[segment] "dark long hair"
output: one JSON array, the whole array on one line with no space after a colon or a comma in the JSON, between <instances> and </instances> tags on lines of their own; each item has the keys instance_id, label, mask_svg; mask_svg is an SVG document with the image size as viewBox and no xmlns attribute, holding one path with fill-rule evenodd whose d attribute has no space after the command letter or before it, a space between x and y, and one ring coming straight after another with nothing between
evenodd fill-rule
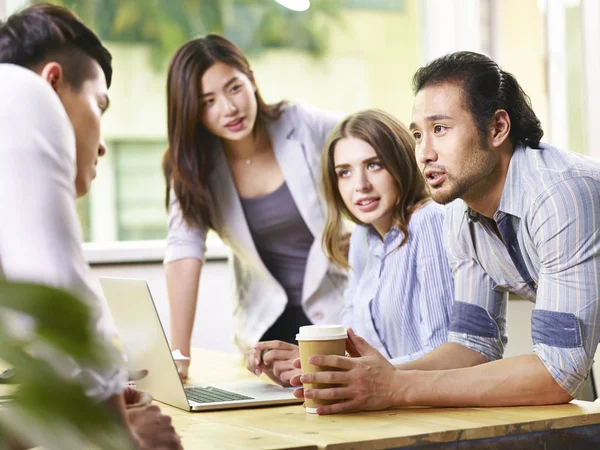
<instances>
[{"instance_id":1,"label":"dark long hair","mask_svg":"<svg viewBox=\"0 0 600 450\"><path fill-rule=\"evenodd\" d=\"M201 106L201 78L208 69L217 62L222 62L238 70L253 80L248 61L239 47L230 41L218 35L210 34L205 36L191 40L178 49L170 63L167 84L168 136L169 146L163 158L163 170L166 181L166 207L170 202L170 191L172 187L180 205L184 220L189 224L197 224L210 228L214 228L211 218L212 198L208 189L208 176L213 166L213 157L210 151L218 138L208 131L199 121ZM281 114L284 102L273 104L266 104L256 88L256 96L258 112L254 132L262 121L276 119Z\"/></svg>"},{"instance_id":2,"label":"dark long hair","mask_svg":"<svg viewBox=\"0 0 600 450\"><path fill-rule=\"evenodd\" d=\"M511 127L509 136L513 145L520 143L534 148L538 146L543 134L540 122L532 108L530 99L521 87L513 75L501 69L498 64L485 55L473 52L462 51L449 54L436 59L418 70L413 77L413 89L415 94L427 86L438 85L445 83L455 83L462 88L465 105L470 112L478 129L480 139L484 139L487 134L489 124L496 110L505 110L510 117Z\"/></svg>"},{"instance_id":3,"label":"dark long hair","mask_svg":"<svg viewBox=\"0 0 600 450\"><path fill-rule=\"evenodd\" d=\"M53 61L58 62L63 68L64 77L74 90L79 90L84 82L94 76L92 61L97 61L105 76L107 85L110 88L112 76L112 58L110 53L102 44L96 34L92 31L72 12L65 8L45 3L41 3L29 7L10 16L4 24L0 19L0 63L11 63L33 70L38 66Z\"/></svg>"},{"instance_id":4,"label":"dark long hair","mask_svg":"<svg viewBox=\"0 0 600 450\"><path fill-rule=\"evenodd\" d=\"M350 137L362 140L370 145L375 151L384 169L388 171L398 186L399 194L392 216L392 223L405 235L400 247L408 241L408 226L412 213L424 204L430 197L423 177L415 159L415 140L405 126L396 118L382 110L370 109L353 114L346 118L330 133L322 155L322 188L327 206L327 218L322 240L325 253L342 267L349 268L346 256L342 253L340 243L342 235L342 216L346 217L358 224L363 224L348 209L338 190L338 177L335 171L334 153L336 145L341 139Z\"/></svg>"}]
</instances>

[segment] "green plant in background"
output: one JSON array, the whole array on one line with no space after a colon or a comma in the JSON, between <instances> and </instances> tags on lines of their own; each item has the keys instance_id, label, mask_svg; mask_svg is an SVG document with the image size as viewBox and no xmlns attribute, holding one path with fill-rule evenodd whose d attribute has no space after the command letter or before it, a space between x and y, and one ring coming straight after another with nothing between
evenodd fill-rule
<instances>
[{"instance_id":1,"label":"green plant in background","mask_svg":"<svg viewBox=\"0 0 600 450\"><path fill-rule=\"evenodd\" d=\"M12 402L0 404L0 449L6 448L9 438L22 442L40 445L50 449L81 449L93 445L109 449L129 449L131 445L126 434L112 413L86 396L81 385L70 377L69 368L74 364L100 366L112 356L106 346L99 342L93 332L90 307L67 292L44 286L24 283L11 283L0 281L0 361L15 368L17 385L12 390ZM4 391L9 386L0 386Z\"/></svg>"},{"instance_id":2,"label":"green plant in background","mask_svg":"<svg viewBox=\"0 0 600 450\"><path fill-rule=\"evenodd\" d=\"M157 69L174 53L177 48L192 37L209 33L218 33L231 39L247 53L257 52L265 49L286 47L304 50L316 56L324 55L328 42L328 31L333 25L341 23L341 11L344 0L312 0L310 8L304 12L291 11L272 0L50 0L48 1L73 9L103 40L149 44L153 49L153 57ZM43 0L33 0L38 3Z\"/></svg>"}]
</instances>

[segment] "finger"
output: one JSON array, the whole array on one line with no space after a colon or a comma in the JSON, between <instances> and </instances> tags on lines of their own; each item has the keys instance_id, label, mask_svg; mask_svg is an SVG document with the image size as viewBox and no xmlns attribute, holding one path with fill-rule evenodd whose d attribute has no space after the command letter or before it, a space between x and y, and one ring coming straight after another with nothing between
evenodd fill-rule
<instances>
[{"instance_id":1,"label":"finger","mask_svg":"<svg viewBox=\"0 0 600 450\"><path fill-rule=\"evenodd\" d=\"M306 389L304 392L304 397L307 398L323 400L335 400L352 399L353 397L352 389L347 387L338 387L334 388L314 389Z\"/></svg>"},{"instance_id":2,"label":"finger","mask_svg":"<svg viewBox=\"0 0 600 450\"><path fill-rule=\"evenodd\" d=\"M317 410L317 414L320 415L336 414L341 413L352 411L360 410L356 401L346 401L344 402L340 402L320 407Z\"/></svg>"},{"instance_id":3,"label":"finger","mask_svg":"<svg viewBox=\"0 0 600 450\"><path fill-rule=\"evenodd\" d=\"M320 367L331 367L340 369L345 370L350 370L356 366L356 358L351 358L343 356L333 355L316 355L309 358L309 362L314 365Z\"/></svg>"},{"instance_id":4,"label":"finger","mask_svg":"<svg viewBox=\"0 0 600 450\"><path fill-rule=\"evenodd\" d=\"M260 351L268 349L271 350L294 350L298 348L296 345L292 344L283 341L275 340L270 341L263 341L258 343L253 346Z\"/></svg>"},{"instance_id":5,"label":"finger","mask_svg":"<svg viewBox=\"0 0 600 450\"><path fill-rule=\"evenodd\" d=\"M350 339L346 339L346 351L350 357L359 357L361 356L354 344Z\"/></svg>"},{"instance_id":6,"label":"finger","mask_svg":"<svg viewBox=\"0 0 600 450\"><path fill-rule=\"evenodd\" d=\"M301 360L298 358L293 361L293 367L300 369L301 367Z\"/></svg>"},{"instance_id":7,"label":"finger","mask_svg":"<svg viewBox=\"0 0 600 450\"><path fill-rule=\"evenodd\" d=\"M287 361L285 362L277 362L273 367L273 372L277 377L281 378L281 374L284 372L292 371L293 370L298 370L293 368L291 361Z\"/></svg>"},{"instance_id":8,"label":"finger","mask_svg":"<svg viewBox=\"0 0 600 450\"><path fill-rule=\"evenodd\" d=\"M338 371L326 371L324 372L308 373L301 376L300 381L304 384L312 384L316 383L329 384L348 384L350 380L350 376L348 372Z\"/></svg>"},{"instance_id":9,"label":"finger","mask_svg":"<svg viewBox=\"0 0 600 450\"><path fill-rule=\"evenodd\" d=\"M291 385L291 380L292 378L298 376L298 378L301 374L299 369L292 368L291 370L283 371L279 376L282 382L283 382L287 385Z\"/></svg>"},{"instance_id":10,"label":"finger","mask_svg":"<svg viewBox=\"0 0 600 450\"><path fill-rule=\"evenodd\" d=\"M296 374L298 375L294 375L290 380L290 384L293 386L302 386L302 384L300 380L301 374Z\"/></svg>"},{"instance_id":11,"label":"finger","mask_svg":"<svg viewBox=\"0 0 600 450\"><path fill-rule=\"evenodd\" d=\"M376 349L369 344L361 337L355 334L352 328L348 328L347 332L348 338L352 344L361 356L366 356L364 355L379 353Z\"/></svg>"},{"instance_id":12,"label":"finger","mask_svg":"<svg viewBox=\"0 0 600 450\"><path fill-rule=\"evenodd\" d=\"M300 387L301 388L298 388L293 391L293 395L297 398L304 398L304 389Z\"/></svg>"},{"instance_id":13,"label":"finger","mask_svg":"<svg viewBox=\"0 0 600 450\"><path fill-rule=\"evenodd\" d=\"M284 361L289 361L291 365L293 360L297 358L298 356L297 352L293 351L285 350L272 350L267 353L263 353L263 363L266 365L271 365L277 362Z\"/></svg>"}]
</instances>

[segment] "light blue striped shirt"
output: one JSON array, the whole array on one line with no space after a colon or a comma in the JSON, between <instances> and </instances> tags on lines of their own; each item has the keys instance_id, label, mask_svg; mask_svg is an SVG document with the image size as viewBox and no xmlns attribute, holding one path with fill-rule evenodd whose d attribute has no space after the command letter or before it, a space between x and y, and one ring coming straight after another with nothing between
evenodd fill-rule
<instances>
[{"instance_id":1,"label":"light blue striped shirt","mask_svg":"<svg viewBox=\"0 0 600 450\"><path fill-rule=\"evenodd\" d=\"M476 214L461 200L454 201L447 209L445 242L455 281L455 302L448 340L476 350L491 360L501 359L507 340L505 324L508 291L536 303L532 318L533 351L542 361L559 385L572 396L576 396L589 373L599 338L600 290L600 165L575 153L562 151L542 143L538 150L518 146L512 157L499 206L493 220ZM526 268L533 280L531 285L525 283L501 240L495 232L495 223L507 219L512 223Z\"/></svg>"},{"instance_id":2,"label":"light blue striped shirt","mask_svg":"<svg viewBox=\"0 0 600 450\"><path fill-rule=\"evenodd\" d=\"M413 213L408 228L409 239L404 246L398 248L404 236L394 225L382 239L371 226L356 226L351 237L349 259L351 269L349 273L349 287L345 293L344 325L353 329L394 363L406 362L420 357L446 341L452 305L453 282L443 243L444 208L430 201Z\"/></svg>"}]
</instances>

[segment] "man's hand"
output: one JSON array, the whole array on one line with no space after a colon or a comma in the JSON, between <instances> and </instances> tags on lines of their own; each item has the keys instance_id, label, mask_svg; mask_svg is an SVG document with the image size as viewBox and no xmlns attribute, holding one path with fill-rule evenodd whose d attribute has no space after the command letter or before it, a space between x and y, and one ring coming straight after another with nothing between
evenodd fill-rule
<instances>
[{"instance_id":1,"label":"man's hand","mask_svg":"<svg viewBox=\"0 0 600 450\"><path fill-rule=\"evenodd\" d=\"M155 405L147 405L129 408L126 411L127 420L135 440L141 450L183 450L180 439L171 423L171 417L162 414L159 407Z\"/></svg>"},{"instance_id":2,"label":"man's hand","mask_svg":"<svg viewBox=\"0 0 600 450\"><path fill-rule=\"evenodd\" d=\"M125 406L127 409L132 408L149 405L152 403L152 397L149 393L142 391L128 385L123 392L125 402Z\"/></svg>"},{"instance_id":3,"label":"man's hand","mask_svg":"<svg viewBox=\"0 0 600 450\"><path fill-rule=\"evenodd\" d=\"M259 376L262 372L270 378L270 379L283 386L290 386L290 379L296 375L300 375L300 370L293 366L293 361L299 357L298 346L281 341L266 341L257 343L252 350L249 350L246 355L246 363L248 370Z\"/></svg>"},{"instance_id":4,"label":"man's hand","mask_svg":"<svg viewBox=\"0 0 600 450\"><path fill-rule=\"evenodd\" d=\"M374 348L354 333L352 329L348 329L348 337L349 341L347 348L350 354L358 354L358 357L325 356L312 356L309 361L316 366L324 366L342 369L344 371L334 371L311 373L293 377L290 382L294 386L317 383L336 384L342 386L322 389L297 390L293 393L298 399L302 397L329 400L340 400L340 402L330 405L318 407L317 414L330 414L356 410L380 410L395 406L393 400L398 391L397 380L398 372L390 362ZM299 369L301 361L295 360L293 365Z\"/></svg>"}]
</instances>

